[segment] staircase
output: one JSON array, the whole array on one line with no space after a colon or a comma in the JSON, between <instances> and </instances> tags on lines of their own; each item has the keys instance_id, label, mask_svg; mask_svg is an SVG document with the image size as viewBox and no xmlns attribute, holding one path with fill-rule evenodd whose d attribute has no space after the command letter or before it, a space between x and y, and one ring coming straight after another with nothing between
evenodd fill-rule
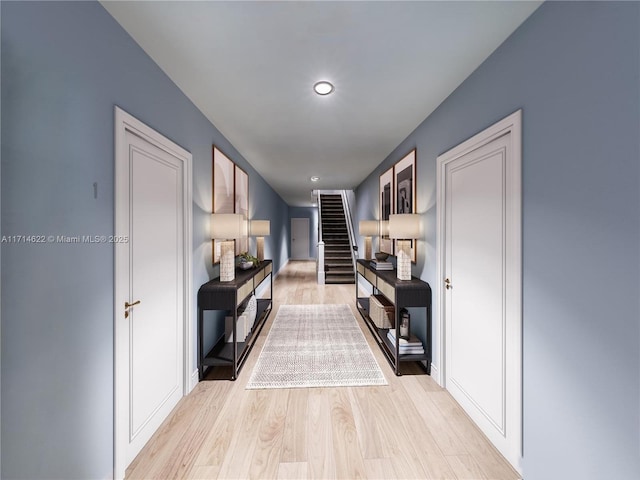
<instances>
[{"instance_id":1,"label":"staircase","mask_svg":"<svg viewBox=\"0 0 640 480\"><path fill-rule=\"evenodd\" d=\"M322 240L324 242L325 284L353 284L355 277L350 243L341 194L320 194L322 234Z\"/></svg>"}]
</instances>

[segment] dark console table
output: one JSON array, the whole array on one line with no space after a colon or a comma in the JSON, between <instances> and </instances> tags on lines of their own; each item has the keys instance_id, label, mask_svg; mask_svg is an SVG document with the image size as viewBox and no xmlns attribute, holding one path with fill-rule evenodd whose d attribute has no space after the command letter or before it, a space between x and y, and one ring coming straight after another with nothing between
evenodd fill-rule
<instances>
[{"instance_id":1,"label":"dark console table","mask_svg":"<svg viewBox=\"0 0 640 480\"><path fill-rule=\"evenodd\" d=\"M235 280L228 282L221 282L218 277L202 285L199 290L197 299L198 307L198 366L199 380L203 380L206 368L213 366L232 366L232 380L236 379L262 328L272 308L273 286L272 260L264 260L258 267L247 270L236 269ZM203 314L204 310L219 310L226 311L228 316L233 316L232 329L232 342L226 342L226 332L216 341L212 349L205 356L203 341ZM241 342L237 341L236 328L238 317L238 308L250 295L254 294L259 285L266 280L268 276L270 280L269 291L269 298L257 298L257 310L255 322L245 341Z\"/></svg>"},{"instance_id":2,"label":"dark console table","mask_svg":"<svg viewBox=\"0 0 640 480\"><path fill-rule=\"evenodd\" d=\"M360 259L357 262L357 278L361 276L372 285L374 293L383 294L395 307L395 314L396 338L394 345L387 336L388 328L378 328L369 316L370 308L368 297L359 297L358 283L356 280L356 303L358 310L377 341L385 356L393 368L396 375L400 375L400 362L407 362L426 361L426 372L430 374L432 355L432 346L431 331L432 327L431 308L431 289L429 284L415 277L410 280L401 280L397 279L395 270L376 270L371 267L369 261ZM400 310L405 307L424 307L426 311L426 343L424 347L424 354L406 354L398 355L399 347L399 338Z\"/></svg>"}]
</instances>

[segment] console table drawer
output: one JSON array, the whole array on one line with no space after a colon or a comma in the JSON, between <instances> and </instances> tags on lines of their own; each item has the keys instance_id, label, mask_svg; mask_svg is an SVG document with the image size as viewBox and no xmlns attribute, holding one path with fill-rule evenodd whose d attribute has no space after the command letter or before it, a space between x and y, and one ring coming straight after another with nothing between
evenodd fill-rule
<instances>
[{"instance_id":1,"label":"console table drawer","mask_svg":"<svg viewBox=\"0 0 640 480\"><path fill-rule=\"evenodd\" d=\"M378 279L377 287L380 292L392 302L395 302L395 291L394 287L389 284L385 281L379 278Z\"/></svg>"},{"instance_id":2,"label":"console table drawer","mask_svg":"<svg viewBox=\"0 0 640 480\"><path fill-rule=\"evenodd\" d=\"M254 285L254 289L255 287L257 289L259 285L265 277L266 276L265 269L263 269L257 273L254 277L254 282L253 280Z\"/></svg>"},{"instance_id":3,"label":"console table drawer","mask_svg":"<svg viewBox=\"0 0 640 480\"><path fill-rule=\"evenodd\" d=\"M357 264L357 272L363 276L365 276L365 269L363 265Z\"/></svg>"},{"instance_id":4,"label":"console table drawer","mask_svg":"<svg viewBox=\"0 0 640 480\"><path fill-rule=\"evenodd\" d=\"M272 264L270 263L265 267L264 271L264 275L265 277L271 273L272 271Z\"/></svg>"},{"instance_id":5,"label":"console table drawer","mask_svg":"<svg viewBox=\"0 0 640 480\"><path fill-rule=\"evenodd\" d=\"M375 274L369 270L365 270L364 275L367 281L369 281L375 288L377 278Z\"/></svg>"},{"instance_id":6,"label":"console table drawer","mask_svg":"<svg viewBox=\"0 0 640 480\"><path fill-rule=\"evenodd\" d=\"M254 285L252 280L248 281L240 287L238 288L237 295L237 305L235 306L239 306L242 302L253 290Z\"/></svg>"}]
</instances>

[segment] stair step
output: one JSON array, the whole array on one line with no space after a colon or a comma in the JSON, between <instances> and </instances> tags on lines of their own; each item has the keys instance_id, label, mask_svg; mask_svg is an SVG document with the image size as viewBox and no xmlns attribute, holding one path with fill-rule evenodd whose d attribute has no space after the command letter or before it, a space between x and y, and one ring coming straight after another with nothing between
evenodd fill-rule
<instances>
[{"instance_id":1,"label":"stair step","mask_svg":"<svg viewBox=\"0 0 640 480\"><path fill-rule=\"evenodd\" d=\"M355 283L354 278L340 277L336 277L329 275L325 275L325 284L353 284Z\"/></svg>"},{"instance_id":2,"label":"stair step","mask_svg":"<svg viewBox=\"0 0 640 480\"><path fill-rule=\"evenodd\" d=\"M325 272L327 273L345 275L353 275L354 273L353 266L351 265L346 265L348 266L342 265L333 266L326 264L325 265Z\"/></svg>"}]
</instances>

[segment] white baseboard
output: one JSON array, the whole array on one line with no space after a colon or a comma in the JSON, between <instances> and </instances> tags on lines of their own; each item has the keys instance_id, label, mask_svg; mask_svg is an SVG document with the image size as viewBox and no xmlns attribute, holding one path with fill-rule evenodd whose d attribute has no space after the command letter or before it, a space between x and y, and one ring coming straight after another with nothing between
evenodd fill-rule
<instances>
[{"instance_id":1,"label":"white baseboard","mask_svg":"<svg viewBox=\"0 0 640 480\"><path fill-rule=\"evenodd\" d=\"M442 387L442 382L440 376L440 372L437 366L432 362L431 367L431 376L434 381L439 385Z\"/></svg>"},{"instance_id":2,"label":"white baseboard","mask_svg":"<svg viewBox=\"0 0 640 480\"><path fill-rule=\"evenodd\" d=\"M284 269L289 262L289 259L287 259L283 265L278 269L278 271L273 274L273 279L275 280L279 275L282 270L284 270Z\"/></svg>"},{"instance_id":3,"label":"white baseboard","mask_svg":"<svg viewBox=\"0 0 640 480\"><path fill-rule=\"evenodd\" d=\"M199 382L199 373L197 368L196 368L191 375L190 379L189 388L189 393L192 391Z\"/></svg>"}]
</instances>

